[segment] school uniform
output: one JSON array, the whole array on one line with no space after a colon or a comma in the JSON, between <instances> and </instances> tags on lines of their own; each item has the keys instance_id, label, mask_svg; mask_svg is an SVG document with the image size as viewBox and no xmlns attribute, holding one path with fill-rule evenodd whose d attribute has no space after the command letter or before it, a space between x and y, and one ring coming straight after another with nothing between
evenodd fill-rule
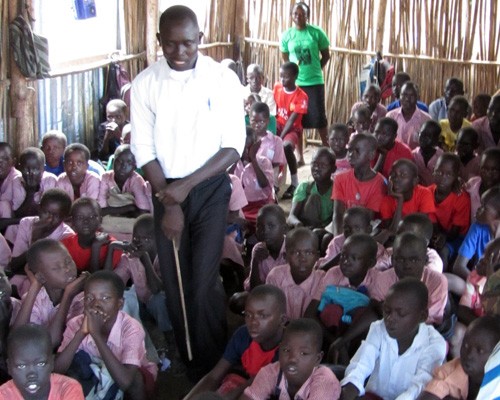
<instances>
[{"instance_id":1,"label":"school uniform","mask_svg":"<svg viewBox=\"0 0 500 400\"><path fill-rule=\"evenodd\" d=\"M271 132L267 131L266 135L260 138L260 146L256 154L265 157L269 159L273 165L278 164L282 166L286 165L286 159L284 151L283 142L281 137L272 134Z\"/></svg>"},{"instance_id":2,"label":"school uniform","mask_svg":"<svg viewBox=\"0 0 500 400\"><path fill-rule=\"evenodd\" d=\"M336 161L336 170L332 175L332 181L333 181L335 176L340 174L341 173L352 169L352 167L350 164L346 155L344 158L337 158Z\"/></svg>"},{"instance_id":3,"label":"school uniform","mask_svg":"<svg viewBox=\"0 0 500 400\"><path fill-rule=\"evenodd\" d=\"M107 341L107 346L120 363L133 365L139 368L144 368L156 379L158 370L156 364L147 360L145 346L145 333L143 328L140 323L122 311L118 311L118 315L109 335ZM68 345L80 329L83 321L84 315L80 315L73 318L68 321L63 336L62 342L57 352L62 352ZM83 350L92 357L102 358L95 342L89 333L78 346L78 350Z\"/></svg>"},{"instance_id":4,"label":"school uniform","mask_svg":"<svg viewBox=\"0 0 500 400\"><path fill-rule=\"evenodd\" d=\"M445 119L448 117L447 112L448 112L448 108L446 104L446 101L444 97L442 97L433 101L429 106L428 112L432 119L438 122L443 119Z\"/></svg>"},{"instance_id":5,"label":"school uniform","mask_svg":"<svg viewBox=\"0 0 500 400\"><path fill-rule=\"evenodd\" d=\"M405 144L400 142L401 141L396 140L392 149L388 150L388 151L385 157L384 163L380 172L381 172L384 177L388 178L390 174L394 162L400 159L405 159L412 160L412 152L409 147ZM373 162L373 166L375 165L376 161L380 156L378 153Z\"/></svg>"},{"instance_id":6,"label":"school uniform","mask_svg":"<svg viewBox=\"0 0 500 400\"><path fill-rule=\"evenodd\" d=\"M270 114L272 116L276 115L276 104L274 98L273 90L266 87L262 85L259 93L253 93L258 95L263 103L265 103L269 106ZM252 93L249 85L247 85L242 88L242 94L243 100L246 100Z\"/></svg>"},{"instance_id":7,"label":"school uniform","mask_svg":"<svg viewBox=\"0 0 500 400\"><path fill-rule=\"evenodd\" d=\"M64 400L68 399L75 400L84 400L84 396L82 388L79 382L72 378L60 374L52 373L50 376L50 391L47 400ZM13 380L11 380L0 386L0 399L11 400L23 400L24 398L20 391L17 388Z\"/></svg>"},{"instance_id":8,"label":"school uniform","mask_svg":"<svg viewBox=\"0 0 500 400\"><path fill-rule=\"evenodd\" d=\"M444 312L448 297L448 283L446 278L442 273L438 273L428 268L424 268L421 280L427 287L429 296L428 305L428 317L426 322L429 324L442 324ZM376 295L381 298L385 298L388 291L393 284L400 281L393 267L380 273L377 288L381 292L377 292Z\"/></svg>"},{"instance_id":9,"label":"school uniform","mask_svg":"<svg viewBox=\"0 0 500 400\"><path fill-rule=\"evenodd\" d=\"M261 282L265 282L270 271L276 266L283 265L287 263L286 258L286 251L285 240L283 240L282 246L278 255L276 259L275 259L270 255L265 259L261 261L258 265L259 273L259 278ZM258 252L262 248L266 248L265 242L258 242L252 250L252 256L250 266L253 267L254 254ZM249 275L244 282L244 288L246 291L250 291L250 277L252 274L252 269L250 269Z\"/></svg>"},{"instance_id":10,"label":"school uniform","mask_svg":"<svg viewBox=\"0 0 500 400\"><path fill-rule=\"evenodd\" d=\"M386 187L385 178L378 172L375 177L367 181L361 181L357 180L354 174L354 168L343 173L336 175L335 178L332 193L332 200L339 200L346 204L346 208L350 208L354 206L360 206L371 209L377 214L380 210L381 204L386 192Z\"/></svg>"},{"instance_id":11,"label":"school uniform","mask_svg":"<svg viewBox=\"0 0 500 400\"><path fill-rule=\"evenodd\" d=\"M378 121L379 120L387 115L387 110L385 106L378 102L371 116L370 128L369 129L372 134ZM352 106L350 115L353 116L356 111L357 110L362 106L366 106L365 102L360 101L362 102L357 102Z\"/></svg>"},{"instance_id":12,"label":"school uniform","mask_svg":"<svg viewBox=\"0 0 500 400\"><path fill-rule=\"evenodd\" d=\"M29 322L40 325L49 326L58 310L60 304L54 305L47 292L44 286L42 287L36 296L31 313ZM84 310L84 298L83 292L81 292L75 296L72 301L65 320L67 321L76 316L83 314ZM25 295L22 301L24 301Z\"/></svg>"},{"instance_id":13,"label":"school uniform","mask_svg":"<svg viewBox=\"0 0 500 400\"><path fill-rule=\"evenodd\" d=\"M80 192L80 198L86 197L94 199L98 199L100 181L100 177L93 172L87 171L83 181L79 188ZM66 173L65 172L58 176L57 184L57 188L64 190L70 197L72 202L75 200L75 196L73 186Z\"/></svg>"},{"instance_id":14,"label":"school uniform","mask_svg":"<svg viewBox=\"0 0 500 400\"><path fill-rule=\"evenodd\" d=\"M3 267L4 270L10 262L11 258L11 249L9 245L3 235L0 232L0 267Z\"/></svg>"},{"instance_id":15,"label":"school uniform","mask_svg":"<svg viewBox=\"0 0 500 400\"><path fill-rule=\"evenodd\" d=\"M448 231L454 226L460 227L459 235L465 236L470 225L470 195L466 192L455 193L453 190L442 202L438 203L435 202L436 210L436 215L437 221L442 228ZM438 187L434 184L427 187L431 192L434 199L435 199L435 192Z\"/></svg>"},{"instance_id":16,"label":"school uniform","mask_svg":"<svg viewBox=\"0 0 500 400\"><path fill-rule=\"evenodd\" d=\"M435 148L436 151L426 164L423 157L419 146L412 151L412 158L414 162L417 166L418 171L419 183L423 186L428 186L434 183L433 172L439 158L443 153L442 149L438 147Z\"/></svg>"},{"instance_id":17,"label":"school uniform","mask_svg":"<svg viewBox=\"0 0 500 400\"><path fill-rule=\"evenodd\" d=\"M476 218L476 213L481 205L481 199L480 188L482 181L481 176L476 176L469 179L463 188L469 193L471 205L470 212L471 210L471 220L470 218L471 223L475 222Z\"/></svg>"},{"instance_id":18,"label":"school uniform","mask_svg":"<svg viewBox=\"0 0 500 400\"><path fill-rule=\"evenodd\" d=\"M13 210L17 209L22 203L19 197L22 192L22 184L20 179L22 176L21 172L13 167L12 166L9 172L3 181L0 186L0 218L11 218L13 214Z\"/></svg>"},{"instance_id":19,"label":"school uniform","mask_svg":"<svg viewBox=\"0 0 500 400\"><path fill-rule=\"evenodd\" d=\"M395 120L398 124L397 139L406 144L413 150L419 145L418 136L419 131L423 123L431 119L431 117L428 113L421 110L417 107L410 119L407 122L402 113L402 108L398 108L388 112L386 116Z\"/></svg>"},{"instance_id":20,"label":"school uniform","mask_svg":"<svg viewBox=\"0 0 500 400\"><path fill-rule=\"evenodd\" d=\"M462 178L463 182L467 182L469 180L473 177L479 176L480 169L480 165L481 157L477 155L476 155L466 164L461 164L460 173L460 177Z\"/></svg>"},{"instance_id":21,"label":"school uniform","mask_svg":"<svg viewBox=\"0 0 500 400\"><path fill-rule=\"evenodd\" d=\"M116 190L121 193L129 193L133 195L135 204L138 209L143 210L150 211L150 200L146 194L146 184L143 178L137 172L133 171L131 175L126 180L121 190L119 190L114 177L115 175L114 171L108 171L103 174L101 178L97 200L101 208L109 207L108 200L110 190Z\"/></svg>"},{"instance_id":22,"label":"school uniform","mask_svg":"<svg viewBox=\"0 0 500 400\"><path fill-rule=\"evenodd\" d=\"M459 304L466 307L470 308L478 318L486 314L481 302L481 295L483 292L487 279L487 277L479 275L475 269L467 276L465 288L460 300Z\"/></svg>"},{"instance_id":23,"label":"school uniform","mask_svg":"<svg viewBox=\"0 0 500 400\"><path fill-rule=\"evenodd\" d=\"M261 369L250 386L245 389L244 394L253 400L260 400L268 398L271 395L279 393L277 400L291 400L287 390L288 385L285 375L280 373L280 368L279 361L266 366ZM331 370L325 366L320 365L315 367L312 373L295 395L294 400L317 399L338 399L341 391L340 385L337 379Z\"/></svg>"},{"instance_id":24,"label":"school uniform","mask_svg":"<svg viewBox=\"0 0 500 400\"><path fill-rule=\"evenodd\" d=\"M496 143L492 133L488 116L483 117L479 118L472 123L472 127L477 131L479 138L479 148L476 150L478 155L480 155L487 149L493 147L497 147L499 143Z\"/></svg>"},{"instance_id":25,"label":"school uniform","mask_svg":"<svg viewBox=\"0 0 500 400\"><path fill-rule=\"evenodd\" d=\"M368 334L346 369L344 378L341 382L342 387L351 382L359 391L360 397L368 393L373 393L386 400L403 399L416 399L425 386L432 378L431 372L444 361L446 353L446 342L433 326L420 323L417 333L410 347L403 354L399 355L397 340L390 337L385 327L384 321L380 320L371 324ZM365 380L369 377L368 381L365 388Z\"/></svg>"},{"instance_id":26,"label":"school uniform","mask_svg":"<svg viewBox=\"0 0 500 400\"><path fill-rule=\"evenodd\" d=\"M411 198L407 201L403 202L402 212L401 216L403 217L409 214L417 212L425 213L433 223L436 222L436 208L432 194L429 189L421 185L416 185L413 191ZM397 200L392 196L387 195L383 200L380 209L381 220L391 219L394 215L397 205Z\"/></svg>"},{"instance_id":27,"label":"school uniform","mask_svg":"<svg viewBox=\"0 0 500 400\"><path fill-rule=\"evenodd\" d=\"M425 264L425 268L428 268L438 273L442 273L444 267L443 262L436 250L428 247L426 255L427 257L427 263ZM386 270L392 268L392 260L393 248L389 246L383 256L377 259L377 263L374 267L380 270Z\"/></svg>"},{"instance_id":28,"label":"school uniform","mask_svg":"<svg viewBox=\"0 0 500 400\"><path fill-rule=\"evenodd\" d=\"M287 313L286 313L289 320L297 319L302 317L312 299L312 295L316 292L321 283L324 273L322 270L313 270L309 276L309 277L299 284L296 283L293 278L291 272L291 268L289 264L284 264L286 265L276 266L271 270L266 279L266 284L270 284L279 288L284 292L286 297Z\"/></svg>"},{"instance_id":29,"label":"school uniform","mask_svg":"<svg viewBox=\"0 0 500 400\"><path fill-rule=\"evenodd\" d=\"M461 363L460 358L456 358L436 368L433 373L433 378L427 385L424 390L442 399L446 398L447 396L461 400L467 400L469 387L468 388L469 378L463 369Z\"/></svg>"},{"instance_id":30,"label":"school uniform","mask_svg":"<svg viewBox=\"0 0 500 400\"><path fill-rule=\"evenodd\" d=\"M325 264L329 261L337 256L341 252L346 239L343 233L342 234L335 236L329 243L325 253L325 256L319 259L317 263L320 266ZM386 252L385 248L382 244L377 242L377 254L376 259L378 260L384 256Z\"/></svg>"}]
</instances>

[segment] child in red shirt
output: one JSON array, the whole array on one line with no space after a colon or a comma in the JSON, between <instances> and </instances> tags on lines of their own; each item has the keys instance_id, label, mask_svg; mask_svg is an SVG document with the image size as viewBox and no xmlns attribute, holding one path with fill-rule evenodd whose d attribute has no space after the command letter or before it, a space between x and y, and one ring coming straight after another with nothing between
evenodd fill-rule
<instances>
[{"instance_id":1,"label":"child in red shirt","mask_svg":"<svg viewBox=\"0 0 500 400\"><path fill-rule=\"evenodd\" d=\"M455 256L470 225L470 196L461 187L459 179L460 165L460 160L457 155L450 153L443 153L438 160L434 172L434 181L436 182L428 187L433 195L436 212L437 221L434 225L434 233L432 241L433 247L438 251L443 261L445 271L450 258Z\"/></svg>"},{"instance_id":2,"label":"child in red shirt","mask_svg":"<svg viewBox=\"0 0 500 400\"><path fill-rule=\"evenodd\" d=\"M389 178L389 193L385 198L380 207L380 213L383 227L388 228L390 232L395 232L400 221L406 215L416 212L426 213L432 222L436 223L436 211L432 194L429 189L417 184L418 180L418 172L417 167L412 161L405 159L400 159L393 164Z\"/></svg>"},{"instance_id":3,"label":"child in red shirt","mask_svg":"<svg viewBox=\"0 0 500 400\"><path fill-rule=\"evenodd\" d=\"M299 71L299 67L294 62L286 62L280 68L280 81L275 84L273 92L277 108L277 133L283 140L284 149L291 176L291 184L282 197L284 199L291 199L298 184L297 167L297 161L294 154L295 149L302 137L302 116L307 113L308 101L307 94L295 84Z\"/></svg>"}]
</instances>

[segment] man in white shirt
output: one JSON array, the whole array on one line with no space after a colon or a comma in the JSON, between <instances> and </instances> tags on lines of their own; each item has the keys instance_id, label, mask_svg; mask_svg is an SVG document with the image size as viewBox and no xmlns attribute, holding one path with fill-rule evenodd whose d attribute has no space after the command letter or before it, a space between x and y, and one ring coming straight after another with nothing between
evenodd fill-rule
<instances>
[{"instance_id":1,"label":"man in white shirt","mask_svg":"<svg viewBox=\"0 0 500 400\"><path fill-rule=\"evenodd\" d=\"M145 176L152 186L155 221L155 231L161 272L167 298L167 305L180 353L184 361L188 361L183 318L175 265L174 244L178 249L194 360L187 367L194 381L210 370L220 358L226 342L225 296L218 272L226 224L227 208L231 192L230 181L225 170L239 159L245 143L244 117L238 78L233 72L198 52L198 45L202 36L194 12L185 6L174 6L167 9L160 18L160 32L157 36L162 48L164 57L137 76L132 85L131 99L132 149L139 167L143 169Z\"/></svg>"}]
</instances>

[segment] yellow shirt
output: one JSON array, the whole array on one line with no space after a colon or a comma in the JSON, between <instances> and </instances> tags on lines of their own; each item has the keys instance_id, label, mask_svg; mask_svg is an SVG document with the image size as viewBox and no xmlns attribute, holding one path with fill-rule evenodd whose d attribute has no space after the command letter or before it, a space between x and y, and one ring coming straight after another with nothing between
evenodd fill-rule
<instances>
[{"instance_id":1,"label":"yellow shirt","mask_svg":"<svg viewBox=\"0 0 500 400\"><path fill-rule=\"evenodd\" d=\"M455 150L456 141L458 132L456 133L451 130L449 120L447 119L442 119L439 123L442 129L441 136L443 139L443 150L451 152ZM467 119L463 119L463 122L461 128L471 126L471 123Z\"/></svg>"}]
</instances>

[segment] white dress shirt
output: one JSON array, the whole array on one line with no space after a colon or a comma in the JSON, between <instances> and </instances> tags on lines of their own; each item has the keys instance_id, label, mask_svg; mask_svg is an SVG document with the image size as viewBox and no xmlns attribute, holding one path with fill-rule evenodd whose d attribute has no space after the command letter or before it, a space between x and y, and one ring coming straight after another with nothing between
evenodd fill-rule
<instances>
[{"instance_id":1,"label":"white dress shirt","mask_svg":"<svg viewBox=\"0 0 500 400\"><path fill-rule=\"evenodd\" d=\"M234 148L240 155L243 150L246 138L244 122L244 111L241 99L241 85L235 73L208 57L199 53L195 68L187 71L176 71L171 69L164 58L140 73L133 81L131 95L131 147L139 168L157 158L166 178L183 178L201 167L222 148Z\"/></svg>"},{"instance_id":2,"label":"white dress shirt","mask_svg":"<svg viewBox=\"0 0 500 400\"><path fill-rule=\"evenodd\" d=\"M364 395L365 391L373 393L381 397L385 400L405 400L416 399L425 386L432 378L432 371L444 361L446 353L446 344L444 339L432 326L421 323L411 346L404 354L399 355L397 341L389 336L386 330L384 321L380 320L371 324L369 333L352 359L345 373L345 377L341 382L342 387L351 382L360 391L360 395ZM367 377L370 377L365 389L364 384Z\"/></svg>"}]
</instances>

